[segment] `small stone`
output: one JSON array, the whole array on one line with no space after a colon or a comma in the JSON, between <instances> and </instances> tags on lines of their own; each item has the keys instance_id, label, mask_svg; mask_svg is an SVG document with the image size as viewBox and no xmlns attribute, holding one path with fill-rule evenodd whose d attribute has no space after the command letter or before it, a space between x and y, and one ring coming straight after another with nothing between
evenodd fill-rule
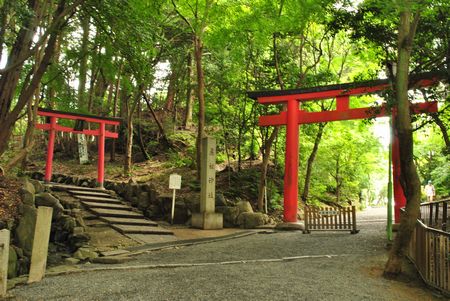
<instances>
[{"instance_id":1,"label":"small stone","mask_svg":"<svg viewBox=\"0 0 450 301\"><path fill-rule=\"evenodd\" d=\"M149 206L149 193L147 192L141 192L138 197L138 201L137 206L138 209L143 211L144 210Z\"/></svg>"},{"instance_id":2,"label":"small stone","mask_svg":"<svg viewBox=\"0 0 450 301\"><path fill-rule=\"evenodd\" d=\"M9 249L8 268L8 276L7 274L8 279L9 279L17 277L17 269L18 271L17 265L18 257L14 247L10 245Z\"/></svg>"},{"instance_id":3,"label":"small stone","mask_svg":"<svg viewBox=\"0 0 450 301\"><path fill-rule=\"evenodd\" d=\"M241 228L252 229L257 228L255 227L261 226L267 223L269 220L268 216L266 214L259 212L253 213L255 212L244 212L239 215L238 219L238 223Z\"/></svg>"},{"instance_id":4,"label":"small stone","mask_svg":"<svg viewBox=\"0 0 450 301\"><path fill-rule=\"evenodd\" d=\"M73 235L79 235L83 233L84 233L84 228L82 227L74 227L73 231Z\"/></svg>"},{"instance_id":5,"label":"small stone","mask_svg":"<svg viewBox=\"0 0 450 301\"><path fill-rule=\"evenodd\" d=\"M40 181L34 180L33 179L28 181L33 185L35 189L35 193L40 193L45 191L45 187L44 186Z\"/></svg>"},{"instance_id":6,"label":"small stone","mask_svg":"<svg viewBox=\"0 0 450 301\"><path fill-rule=\"evenodd\" d=\"M245 201L239 201L236 206L239 208L239 212L241 213L248 212L252 213L254 212L252 207L250 203L251 202Z\"/></svg>"},{"instance_id":7,"label":"small stone","mask_svg":"<svg viewBox=\"0 0 450 301\"><path fill-rule=\"evenodd\" d=\"M25 178L23 184L23 186L22 187L28 191L33 194L37 193L36 192L34 185L28 181L29 180Z\"/></svg>"},{"instance_id":8,"label":"small stone","mask_svg":"<svg viewBox=\"0 0 450 301\"><path fill-rule=\"evenodd\" d=\"M92 261L93 263L108 264L119 264L127 262L135 259L135 258L127 256L106 256L104 257L98 257L93 259Z\"/></svg>"},{"instance_id":9,"label":"small stone","mask_svg":"<svg viewBox=\"0 0 450 301\"><path fill-rule=\"evenodd\" d=\"M59 201L59 200L49 193L45 192L44 193L36 194L35 199L36 206L43 206L52 207L53 209L53 218L54 218L60 215L64 210L64 208Z\"/></svg>"},{"instance_id":10,"label":"small stone","mask_svg":"<svg viewBox=\"0 0 450 301\"><path fill-rule=\"evenodd\" d=\"M59 220L63 230L64 230L71 233L73 232L75 227L76 227L76 222L74 218L70 216L66 215L62 215Z\"/></svg>"},{"instance_id":11,"label":"small stone","mask_svg":"<svg viewBox=\"0 0 450 301\"><path fill-rule=\"evenodd\" d=\"M76 249L82 247L88 243L90 239L90 235L87 233L79 233L81 234L76 234L71 236L69 242L72 248L72 249Z\"/></svg>"},{"instance_id":12,"label":"small stone","mask_svg":"<svg viewBox=\"0 0 450 301\"><path fill-rule=\"evenodd\" d=\"M64 261L65 264L72 265L78 264L80 261L79 259L71 257L67 258L65 258Z\"/></svg>"},{"instance_id":13,"label":"small stone","mask_svg":"<svg viewBox=\"0 0 450 301\"><path fill-rule=\"evenodd\" d=\"M80 260L87 260L85 259L91 260L98 257L98 254L94 251L88 248L80 247L73 255L73 257Z\"/></svg>"},{"instance_id":14,"label":"small stone","mask_svg":"<svg viewBox=\"0 0 450 301\"><path fill-rule=\"evenodd\" d=\"M16 228L15 235L16 240L19 247L23 249L25 254L31 255L32 247L33 243L35 226L37 214L37 209L33 206L27 205L23 205L23 213L19 221L18 227Z\"/></svg>"},{"instance_id":15,"label":"small stone","mask_svg":"<svg viewBox=\"0 0 450 301\"><path fill-rule=\"evenodd\" d=\"M292 231L301 231L305 229L304 224L303 222L292 223L288 223L284 222L283 223L277 224L278 225L274 228L277 230Z\"/></svg>"},{"instance_id":16,"label":"small stone","mask_svg":"<svg viewBox=\"0 0 450 301\"><path fill-rule=\"evenodd\" d=\"M21 199L23 203L24 204L32 206L35 206L35 195L28 190L23 187L19 189L19 192Z\"/></svg>"},{"instance_id":17,"label":"small stone","mask_svg":"<svg viewBox=\"0 0 450 301\"><path fill-rule=\"evenodd\" d=\"M215 205L218 206L227 206L227 203L225 198L223 194L221 193L216 193L215 200Z\"/></svg>"},{"instance_id":18,"label":"small stone","mask_svg":"<svg viewBox=\"0 0 450 301\"><path fill-rule=\"evenodd\" d=\"M218 206L220 207L216 207L216 212L224 214L223 215L223 223L224 227L226 227L230 228L238 225L237 221L239 214L239 209L240 208L236 207Z\"/></svg>"}]
</instances>

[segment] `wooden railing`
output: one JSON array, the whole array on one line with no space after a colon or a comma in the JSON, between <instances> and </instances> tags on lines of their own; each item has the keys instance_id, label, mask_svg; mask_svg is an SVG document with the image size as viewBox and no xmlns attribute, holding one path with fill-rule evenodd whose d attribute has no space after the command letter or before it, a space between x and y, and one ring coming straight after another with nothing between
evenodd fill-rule
<instances>
[{"instance_id":1,"label":"wooden railing","mask_svg":"<svg viewBox=\"0 0 450 301\"><path fill-rule=\"evenodd\" d=\"M309 233L312 231L350 231L351 234L355 234L359 232L356 226L356 211L355 206L338 208L331 207L318 209L313 207L305 206L304 210L305 228L302 233Z\"/></svg>"},{"instance_id":2,"label":"wooden railing","mask_svg":"<svg viewBox=\"0 0 450 301\"><path fill-rule=\"evenodd\" d=\"M450 202L450 198L447 199L445 199L438 201L434 202L422 203L420 209L420 220L427 226L435 229L439 229L447 232L450 227L448 224L448 215L449 213L448 206Z\"/></svg>"},{"instance_id":3,"label":"wooden railing","mask_svg":"<svg viewBox=\"0 0 450 301\"><path fill-rule=\"evenodd\" d=\"M447 228L448 212L448 207L450 199L446 199L441 201L421 204L420 211L421 215L417 223L411 239L407 255L415 265L424 281L430 285L440 290L450 296L450 233L446 232Z\"/></svg>"}]
</instances>

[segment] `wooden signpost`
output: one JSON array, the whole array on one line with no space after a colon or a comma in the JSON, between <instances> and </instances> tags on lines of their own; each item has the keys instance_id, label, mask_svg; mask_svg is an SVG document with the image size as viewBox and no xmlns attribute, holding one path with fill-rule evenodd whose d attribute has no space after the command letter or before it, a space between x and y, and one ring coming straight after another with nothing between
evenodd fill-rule
<instances>
[{"instance_id":1,"label":"wooden signpost","mask_svg":"<svg viewBox=\"0 0 450 301\"><path fill-rule=\"evenodd\" d=\"M175 174L171 174L169 180L169 189L173 189L172 207L171 210L171 221L172 225L174 221L175 201L176 195L176 191L177 189L181 189L181 175Z\"/></svg>"}]
</instances>

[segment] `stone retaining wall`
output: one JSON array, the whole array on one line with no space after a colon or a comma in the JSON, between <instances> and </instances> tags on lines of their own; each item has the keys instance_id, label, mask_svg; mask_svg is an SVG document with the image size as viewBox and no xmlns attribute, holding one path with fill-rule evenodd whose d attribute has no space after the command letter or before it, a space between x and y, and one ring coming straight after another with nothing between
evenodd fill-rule
<instances>
[{"instance_id":1,"label":"stone retaining wall","mask_svg":"<svg viewBox=\"0 0 450 301\"><path fill-rule=\"evenodd\" d=\"M149 183L115 182L109 181L105 181L104 185L105 189L112 191L136 208L143 212L145 216L153 220L161 220L170 221L172 195L159 194L153 184ZM240 200L231 201L224 198L221 193L216 193L216 211L224 214L224 227L230 227L253 228L267 224L272 223L272 221L267 215L258 212L254 212L249 202ZM174 224L189 224L192 213L200 211L200 203L198 199L193 200L177 196L176 202ZM96 179L62 175L63 174L54 174L52 177L52 182L85 187L96 187ZM32 179L43 180L45 174L38 172L34 172L29 174Z\"/></svg>"},{"instance_id":2,"label":"stone retaining wall","mask_svg":"<svg viewBox=\"0 0 450 301\"><path fill-rule=\"evenodd\" d=\"M53 208L52 224L51 228L49 253L63 252L64 253L72 253L89 241L89 236L84 233L84 224L80 214L80 209L64 207L61 201L51 194L39 181L23 179L23 185L19 191L22 201L21 207L19 208L20 216L16 226L11 230L12 234L9 261L8 274L8 278L12 278L29 272L30 261L33 244L35 226L38 206L45 206Z\"/></svg>"}]
</instances>

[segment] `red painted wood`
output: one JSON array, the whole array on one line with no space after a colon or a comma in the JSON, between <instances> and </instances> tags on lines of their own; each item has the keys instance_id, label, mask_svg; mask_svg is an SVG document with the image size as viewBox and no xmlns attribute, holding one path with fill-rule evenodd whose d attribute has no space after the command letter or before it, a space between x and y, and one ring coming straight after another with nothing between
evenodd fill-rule
<instances>
[{"instance_id":1,"label":"red painted wood","mask_svg":"<svg viewBox=\"0 0 450 301\"><path fill-rule=\"evenodd\" d=\"M336 110L339 111L344 111L349 109L349 96L347 95L345 96L341 96L336 98Z\"/></svg>"},{"instance_id":2,"label":"red painted wood","mask_svg":"<svg viewBox=\"0 0 450 301\"><path fill-rule=\"evenodd\" d=\"M54 150L55 135L56 117L50 117L48 140L47 157L46 162L45 175L44 179L47 183L51 181L52 173L52 165Z\"/></svg>"},{"instance_id":3,"label":"red painted wood","mask_svg":"<svg viewBox=\"0 0 450 301\"><path fill-rule=\"evenodd\" d=\"M298 119L298 101L291 99L287 105L287 117L286 140L285 165L284 186L284 221L289 222L297 222L298 192L298 153L299 139L298 135L299 131Z\"/></svg>"},{"instance_id":4,"label":"red painted wood","mask_svg":"<svg viewBox=\"0 0 450 301\"><path fill-rule=\"evenodd\" d=\"M342 96L355 96L360 95L371 94L376 92L386 90L392 86L389 84L382 84L380 85L354 88L352 89L339 89L333 90L312 92L300 94L285 95L271 96L263 96L258 98L258 102L262 104L275 104L286 103L290 99L296 99L300 101L309 101L325 99L330 99ZM415 83L415 86L425 87L433 85L440 80L436 79L422 79Z\"/></svg>"},{"instance_id":5,"label":"red painted wood","mask_svg":"<svg viewBox=\"0 0 450 301\"><path fill-rule=\"evenodd\" d=\"M103 187L104 179L104 159L105 139L105 132L106 134L105 127L105 123L103 122L99 124L98 149L98 167L97 169L98 173L97 184L101 187Z\"/></svg>"},{"instance_id":6,"label":"red painted wood","mask_svg":"<svg viewBox=\"0 0 450 301\"><path fill-rule=\"evenodd\" d=\"M385 109L384 105L379 107L367 108L356 108L339 111L334 110L332 111L309 112L298 110L298 120L299 124L306 124L311 123L350 120L371 118L388 116L391 114ZM282 112L277 115L268 115L259 117L259 126L284 125L287 123L287 112ZM438 112L437 102L425 102L423 103L416 103L411 105L411 112L414 114Z\"/></svg>"},{"instance_id":7,"label":"red painted wood","mask_svg":"<svg viewBox=\"0 0 450 301\"><path fill-rule=\"evenodd\" d=\"M75 133L76 134L83 134L93 136L99 136L99 130L90 130L86 129L82 131L77 131L73 130L73 128L62 126L57 124L54 128L58 131ZM111 132L109 131L105 131L105 137L108 138L118 138L118 133ZM50 124L36 124L36 128L38 129L45 130L49 130L50 128Z\"/></svg>"},{"instance_id":8,"label":"red painted wood","mask_svg":"<svg viewBox=\"0 0 450 301\"><path fill-rule=\"evenodd\" d=\"M120 121L107 120L99 119L88 117L84 117L73 115L69 113L65 114L61 113L47 112L38 110L38 116L54 117L66 119L77 120L84 120L88 122L96 123L100 123L102 122L108 125L120 125Z\"/></svg>"}]
</instances>

